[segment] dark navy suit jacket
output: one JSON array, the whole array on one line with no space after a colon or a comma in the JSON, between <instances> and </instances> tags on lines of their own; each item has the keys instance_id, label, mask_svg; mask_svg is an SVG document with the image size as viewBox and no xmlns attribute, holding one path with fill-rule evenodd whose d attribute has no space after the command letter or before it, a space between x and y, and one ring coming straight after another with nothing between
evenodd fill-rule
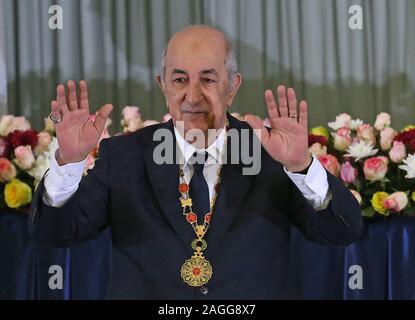
<instances>
[{"instance_id":1,"label":"dark navy suit jacket","mask_svg":"<svg viewBox=\"0 0 415 320\"><path fill-rule=\"evenodd\" d=\"M310 240L327 245L347 245L358 239L363 226L359 204L339 180L327 172L332 199L325 210L315 211L283 170L283 165L273 160L262 148L261 170L258 175L242 175L242 164L225 164L222 171L221 184L211 225L206 237L208 245L205 255L212 265L214 274L202 294L200 288L192 288L183 282L180 276L180 267L193 253L190 244L195 237L194 232L182 214L179 200L178 183L179 165L156 165L153 160L153 151L158 142L153 141L153 133L161 127L173 131L173 125L171 121L163 124L147 127L128 135L111 137L100 142L99 158L87 176L83 177L75 195L61 208L50 207L42 202L43 179L35 192L29 224L36 242L42 245L59 246L68 246L97 237L102 230L110 226L112 234L112 271L108 291L108 298L113 299L280 299L299 298L290 255L290 225L294 225ZM249 129L248 125L228 115L231 129Z\"/></svg>"}]
</instances>

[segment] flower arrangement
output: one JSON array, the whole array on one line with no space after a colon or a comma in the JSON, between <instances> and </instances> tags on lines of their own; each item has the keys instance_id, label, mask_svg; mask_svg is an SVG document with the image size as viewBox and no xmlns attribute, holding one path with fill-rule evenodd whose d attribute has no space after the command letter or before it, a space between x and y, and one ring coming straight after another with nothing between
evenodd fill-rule
<instances>
[{"instance_id":1,"label":"flower arrangement","mask_svg":"<svg viewBox=\"0 0 415 320\"><path fill-rule=\"evenodd\" d=\"M0 210L6 207L28 212L32 198L33 191L48 168L50 159L57 147L56 138L53 137L54 133L54 127L52 121L45 119L45 126L43 130L39 132L32 129L30 123L23 117L15 117L11 115L5 115L0 118Z\"/></svg>"},{"instance_id":2,"label":"flower arrangement","mask_svg":"<svg viewBox=\"0 0 415 320\"><path fill-rule=\"evenodd\" d=\"M309 150L316 155L325 168L332 174L340 179L349 189L360 203L363 215L369 217L376 215L383 215L398 214L411 216L415 215L415 126L408 126L399 132L391 127L391 116L386 113L380 113L376 118L375 125L368 124L359 119L354 119L349 115L344 113L337 116L334 122L328 122L328 128L322 126L311 129L309 136Z\"/></svg>"}]
</instances>

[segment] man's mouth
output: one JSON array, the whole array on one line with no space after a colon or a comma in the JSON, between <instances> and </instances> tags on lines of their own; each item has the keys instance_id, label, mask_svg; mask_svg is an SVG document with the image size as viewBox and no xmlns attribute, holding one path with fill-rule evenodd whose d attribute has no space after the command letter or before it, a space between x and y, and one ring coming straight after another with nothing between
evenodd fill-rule
<instances>
[{"instance_id":1,"label":"man's mouth","mask_svg":"<svg viewBox=\"0 0 415 320\"><path fill-rule=\"evenodd\" d=\"M183 113L191 115L197 115L204 114L207 112L203 111L183 111Z\"/></svg>"}]
</instances>

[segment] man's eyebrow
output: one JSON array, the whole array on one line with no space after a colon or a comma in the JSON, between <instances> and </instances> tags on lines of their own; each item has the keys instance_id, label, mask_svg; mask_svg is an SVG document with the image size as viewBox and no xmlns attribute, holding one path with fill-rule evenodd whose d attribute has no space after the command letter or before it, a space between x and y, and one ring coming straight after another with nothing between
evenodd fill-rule
<instances>
[{"instance_id":1,"label":"man's eyebrow","mask_svg":"<svg viewBox=\"0 0 415 320\"><path fill-rule=\"evenodd\" d=\"M201 73L205 75L206 74L212 74L217 76L218 74L216 70L214 69L206 69L208 70L203 70Z\"/></svg>"},{"instance_id":2,"label":"man's eyebrow","mask_svg":"<svg viewBox=\"0 0 415 320\"><path fill-rule=\"evenodd\" d=\"M204 70L201 71L201 74L205 75L207 74L218 75L217 71L213 68L212 69L208 69ZM182 74L187 75L187 72L183 70L179 69L174 69L173 68L172 75L177 74Z\"/></svg>"},{"instance_id":3,"label":"man's eyebrow","mask_svg":"<svg viewBox=\"0 0 415 320\"><path fill-rule=\"evenodd\" d=\"M183 74L187 75L187 74L184 70L178 69L173 69L172 73L173 75L176 74Z\"/></svg>"}]
</instances>

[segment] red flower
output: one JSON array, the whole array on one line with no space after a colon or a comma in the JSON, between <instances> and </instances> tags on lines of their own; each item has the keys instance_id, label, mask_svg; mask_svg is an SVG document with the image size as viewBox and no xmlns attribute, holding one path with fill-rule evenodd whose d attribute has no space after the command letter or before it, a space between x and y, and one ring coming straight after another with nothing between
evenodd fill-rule
<instances>
[{"instance_id":1,"label":"red flower","mask_svg":"<svg viewBox=\"0 0 415 320\"><path fill-rule=\"evenodd\" d=\"M0 138L0 158L5 158L9 159L9 158L11 151L10 144L6 139Z\"/></svg>"},{"instance_id":2,"label":"red flower","mask_svg":"<svg viewBox=\"0 0 415 320\"><path fill-rule=\"evenodd\" d=\"M39 134L34 130L27 130L25 131L15 131L9 134L6 138L10 144L13 150L19 146L31 145L32 150L34 150L38 142L38 138L37 134Z\"/></svg>"},{"instance_id":3,"label":"red flower","mask_svg":"<svg viewBox=\"0 0 415 320\"><path fill-rule=\"evenodd\" d=\"M327 138L323 136L310 134L308 136L308 144L310 148L313 144L318 142L319 143L322 145L327 146L328 142Z\"/></svg>"},{"instance_id":4,"label":"red flower","mask_svg":"<svg viewBox=\"0 0 415 320\"><path fill-rule=\"evenodd\" d=\"M400 133L394 137L394 141L399 141L404 143L405 145L406 146L411 148L413 152L414 150L415 152L415 129L410 129L412 130L405 131Z\"/></svg>"}]
</instances>

